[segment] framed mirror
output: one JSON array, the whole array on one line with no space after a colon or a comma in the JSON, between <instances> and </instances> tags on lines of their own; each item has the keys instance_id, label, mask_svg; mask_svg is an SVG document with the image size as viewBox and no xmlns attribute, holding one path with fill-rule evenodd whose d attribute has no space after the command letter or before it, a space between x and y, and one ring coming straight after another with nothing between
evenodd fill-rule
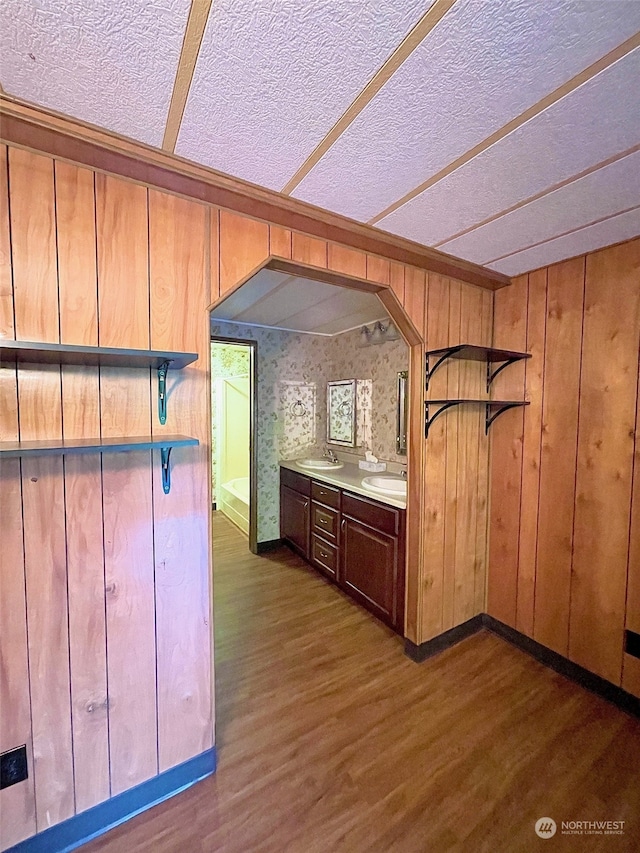
<instances>
[{"instance_id":1,"label":"framed mirror","mask_svg":"<svg viewBox=\"0 0 640 853\"><path fill-rule=\"evenodd\" d=\"M327 442L344 446L356 447L356 379L349 380L331 381L327 383Z\"/></svg>"},{"instance_id":2,"label":"framed mirror","mask_svg":"<svg viewBox=\"0 0 640 853\"><path fill-rule=\"evenodd\" d=\"M407 389L408 375L408 371L401 371L397 373L397 408L396 431L396 453L399 455L407 455L407 428L408 406Z\"/></svg>"}]
</instances>

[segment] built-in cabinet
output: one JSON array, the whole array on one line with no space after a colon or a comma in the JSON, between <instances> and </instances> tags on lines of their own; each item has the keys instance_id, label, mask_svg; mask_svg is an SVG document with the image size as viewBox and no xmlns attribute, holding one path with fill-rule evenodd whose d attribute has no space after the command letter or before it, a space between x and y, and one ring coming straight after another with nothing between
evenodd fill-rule
<instances>
[{"instance_id":1,"label":"built-in cabinet","mask_svg":"<svg viewBox=\"0 0 640 853\"><path fill-rule=\"evenodd\" d=\"M404 623L404 583L405 511L282 468L281 473L281 537L301 556L356 601L396 631L402 634Z\"/></svg>"}]
</instances>

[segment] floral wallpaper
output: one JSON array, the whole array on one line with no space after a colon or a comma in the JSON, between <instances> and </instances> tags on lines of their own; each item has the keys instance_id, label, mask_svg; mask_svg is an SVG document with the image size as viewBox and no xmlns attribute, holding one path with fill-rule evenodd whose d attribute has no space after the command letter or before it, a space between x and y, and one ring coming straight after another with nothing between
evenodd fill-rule
<instances>
[{"instance_id":1,"label":"floral wallpaper","mask_svg":"<svg viewBox=\"0 0 640 853\"><path fill-rule=\"evenodd\" d=\"M360 329L329 338L329 380L353 378L367 382L358 381L357 390L358 448L342 448L346 452L361 457L365 450L371 450L380 460L406 462L406 457L396 455L396 417L397 373L408 369L409 357L408 347L402 339L359 348Z\"/></svg>"},{"instance_id":2,"label":"floral wallpaper","mask_svg":"<svg viewBox=\"0 0 640 853\"><path fill-rule=\"evenodd\" d=\"M216 408L217 402L216 385L215 380L219 378L226 378L248 376L250 365L250 356L248 348L231 344L223 344L212 342L211 349L211 373L212 381L211 388L212 392L211 403L212 438L211 449L212 483L212 502L216 503L217 464L216 460L217 436L218 428Z\"/></svg>"},{"instance_id":3,"label":"floral wallpaper","mask_svg":"<svg viewBox=\"0 0 640 853\"><path fill-rule=\"evenodd\" d=\"M395 455L396 392L397 372L408 368L408 348L402 340L358 349L359 329L330 338L212 320L211 333L216 336L257 341L257 426L256 449L257 461L258 543L279 538L279 463L281 459L321 455L325 448L327 407L326 383L331 380L357 378L356 404L358 448L337 447L338 451L351 454L355 462L368 449L382 460L405 462L406 458Z\"/></svg>"}]
</instances>

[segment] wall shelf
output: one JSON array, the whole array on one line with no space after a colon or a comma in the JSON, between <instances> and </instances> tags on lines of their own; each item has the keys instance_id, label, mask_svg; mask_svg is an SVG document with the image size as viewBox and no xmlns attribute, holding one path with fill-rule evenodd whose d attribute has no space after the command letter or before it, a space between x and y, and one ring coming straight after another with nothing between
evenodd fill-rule
<instances>
[{"instance_id":1,"label":"wall shelf","mask_svg":"<svg viewBox=\"0 0 640 853\"><path fill-rule=\"evenodd\" d=\"M157 369L158 383L158 414L161 425L166 423L167 409L166 379L169 368L181 369L198 360L198 353L193 353L84 346L37 342L2 340L0 344L0 367L10 367L28 364L67 365L87 367L152 368ZM103 453L153 449L160 449L161 459L163 491L168 494L170 490L170 456L172 447L199 445L198 439L179 435L161 436L125 436L110 438L91 438L6 442L0 442L0 458L69 454Z\"/></svg>"},{"instance_id":2,"label":"wall shelf","mask_svg":"<svg viewBox=\"0 0 640 853\"><path fill-rule=\"evenodd\" d=\"M428 437L430 427L437 418L441 414L453 407L461 405L479 405L485 407L485 434L487 434L491 425L498 416L507 410L518 407L523 407L530 404L526 401L510 401L467 399L454 399L452 400L431 400L425 401L425 438ZM438 407L436 411L430 417L430 407Z\"/></svg>"},{"instance_id":3,"label":"wall shelf","mask_svg":"<svg viewBox=\"0 0 640 853\"><path fill-rule=\"evenodd\" d=\"M42 364L134 368L153 368L157 370L158 380L158 411L160 423L165 425L167 413L166 376L169 369L182 369L198 359L198 353L192 353L68 345L49 343L3 340L0 345L0 365L4 367L25 364Z\"/></svg>"},{"instance_id":4,"label":"wall shelf","mask_svg":"<svg viewBox=\"0 0 640 853\"><path fill-rule=\"evenodd\" d=\"M160 450L161 456L163 490L167 495L170 490L170 471L169 464L171 449L175 447L196 446L200 444L197 438L179 435L168 435L164 436L128 436L113 438L88 438L53 440L43 440L0 442L0 458L7 458L37 456L68 455L88 454L97 452L107 453L154 449Z\"/></svg>"},{"instance_id":5,"label":"wall shelf","mask_svg":"<svg viewBox=\"0 0 640 853\"><path fill-rule=\"evenodd\" d=\"M487 370L487 377L486 386L488 391L494 378L504 369L515 362L532 357L530 353L521 352L467 344L461 344L453 346L425 352L425 388L428 390L430 380L438 368L445 362L450 359L480 361L486 362ZM492 364L500 364L496 369L492 369Z\"/></svg>"}]
</instances>

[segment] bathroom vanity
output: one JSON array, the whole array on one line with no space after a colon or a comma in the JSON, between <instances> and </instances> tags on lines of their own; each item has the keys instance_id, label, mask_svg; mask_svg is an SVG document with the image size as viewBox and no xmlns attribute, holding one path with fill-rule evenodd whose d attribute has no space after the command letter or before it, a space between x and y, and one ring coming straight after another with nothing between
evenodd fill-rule
<instances>
[{"instance_id":1,"label":"bathroom vanity","mask_svg":"<svg viewBox=\"0 0 640 853\"><path fill-rule=\"evenodd\" d=\"M303 473L296 462L282 462L280 470L280 537L308 562L346 593L401 635L404 625L405 530L406 525L404 500L374 496L361 486L364 472L352 464L343 464L341 468Z\"/></svg>"}]
</instances>

